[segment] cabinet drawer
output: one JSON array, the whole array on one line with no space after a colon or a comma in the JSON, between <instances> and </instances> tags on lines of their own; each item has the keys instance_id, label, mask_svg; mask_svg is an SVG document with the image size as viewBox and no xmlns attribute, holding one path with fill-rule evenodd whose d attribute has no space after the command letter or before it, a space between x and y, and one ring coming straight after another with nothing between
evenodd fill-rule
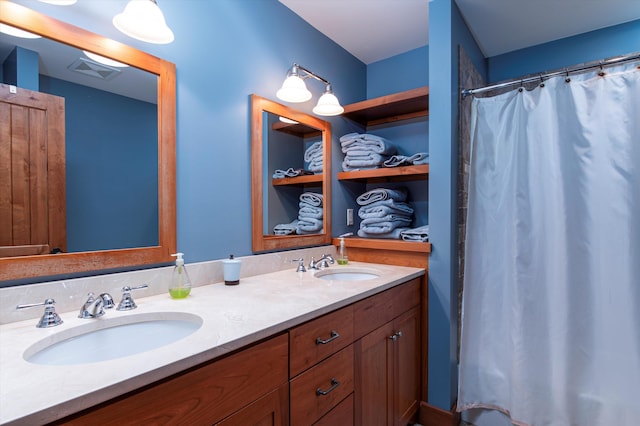
<instances>
[{"instance_id":1,"label":"cabinet drawer","mask_svg":"<svg viewBox=\"0 0 640 426\"><path fill-rule=\"evenodd\" d=\"M354 394L350 394L347 398L340 403L328 413L315 423L314 426L354 426Z\"/></svg>"},{"instance_id":2,"label":"cabinet drawer","mask_svg":"<svg viewBox=\"0 0 640 426\"><path fill-rule=\"evenodd\" d=\"M353 342L353 306L349 306L308 322L291 330L289 334L290 354L290 378L295 376Z\"/></svg>"},{"instance_id":3,"label":"cabinet drawer","mask_svg":"<svg viewBox=\"0 0 640 426\"><path fill-rule=\"evenodd\" d=\"M420 278L416 278L412 280L356 303L354 309L354 338L358 339L386 323L392 320L404 312L420 304Z\"/></svg>"},{"instance_id":4,"label":"cabinet drawer","mask_svg":"<svg viewBox=\"0 0 640 426\"><path fill-rule=\"evenodd\" d=\"M354 382L354 358L353 344L342 350L291 380L290 385L290 419L292 425L311 424L328 412L347 396L353 392Z\"/></svg>"}]
</instances>

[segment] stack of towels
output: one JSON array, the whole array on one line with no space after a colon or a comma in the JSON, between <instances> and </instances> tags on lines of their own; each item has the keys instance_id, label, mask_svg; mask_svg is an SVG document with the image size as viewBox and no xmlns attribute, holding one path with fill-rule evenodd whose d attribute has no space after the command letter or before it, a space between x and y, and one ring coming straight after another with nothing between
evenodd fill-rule
<instances>
[{"instance_id":1,"label":"stack of towels","mask_svg":"<svg viewBox=\"0 0 640 426\"><path fill-rule=\"evenodd\" d=\"M413 209L410 205L406 203L407 196L407 192L406 188L391 189L383 188L378 188L369 191L359 196L356 201L361 206L358 211L358 215L362 220L358 232L358 236L366 238L374 238L397 239L401 239L401 232L410 230L410 225L413 220Z\"/></svg>"},{"instance_id":2,"label":"stack of towels","mask_svg":"<svg viewBox=\"0 0 640 426\"><path fill-rule=\"evenodd\" d=\"M299 205L298 218L290 223L284 224L279 224L274 227L274 235L283 235L300 234L298 235L321 233L323 230L323 195L318 193L304 192L299 199Z\"/></svg>"},{"instance_id":3,"label":"stack of towels","mask_svg":"<svg viewBox=\"0 0 640 426\"><path fill-rule=\"evenodd\" d=\"M323 170L323 147L321 141L317 141L308 147L305 152L304 156L304 160L308 165L306 169L314 173L321 173Z\"/></svg>"},{"instance_id":4,"label":"stack of towels","mask_svg":"<svg viewBox=\"0 0 640 426\"><path fill-rule=\"evenodd\" d=\"M390 142L382 137L370 134L350 133L340 137L341 148L342 152L346 154L342 164L343 171L352 171L378 168L395 153L397 152L396 147Z\"/></svg>"}]
</instances>

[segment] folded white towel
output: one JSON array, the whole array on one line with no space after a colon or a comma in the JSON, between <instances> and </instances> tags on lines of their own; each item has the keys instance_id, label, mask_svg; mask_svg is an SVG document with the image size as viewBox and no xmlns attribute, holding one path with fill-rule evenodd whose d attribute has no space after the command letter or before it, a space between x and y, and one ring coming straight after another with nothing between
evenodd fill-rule
<instances>
[{"instance_id":1,"label":"folded white towel","mask_svg":"<svg viewBox=\"0 0 640 426\"><path fill-rule=\"evenodd\" d=\"M409 165L428 164L429 160L429 153L420 152L422 153L417 153L410 156L400 155L393 155L382 164L386 167L396 167L405 165Z\"/></svg>"},{"instance_id":2,"label":"folded white towel","mask_svg":"<svg viewBox=\"0 0 640 426\"><path fill-rule=\"evenodd\" d=\"M304 154L304 159L306 162L310 162L313 158L320 157L321 159L322 155L322 144L319 140L307 148Z\"/></svg>"},{"instance_id":3,"label":"folded white towel","mask_svg":"<svg viewBox=\"0 0 640 426\"><path fill-rule=\"evenodd\" d=\"M304 217L298 216L298 223L295 231L299 234L318 233L323 229L323 219L317 219L309 217Z\"/></svg>"},{"instance_id":4,"label":"folded white towel","mask_svg":"<svg viewBox=\"0 0 640 426\"><path fill-rule=\"evenodd\" d=\"M398 228L386 233L376 234L367 232L361 229L357 231L358 236L364 238L392 239L400 239L400 234L405 230L410 228Z\"/></svg>"},{"instance_id":5,"label":"folded white towel","mask_svg":"<svg viewBox=\"0 0 640 426\"><path fill-rule=\"evenodd\" d=\"M309 217L317 219L322 219L323 215L323 208L311 206L307 203L301 202L299 204L300 208L298 213L300 218L301 217L305 218Z\"/></svg>"},{"instance_id":6,"label":"folded white towel","mask_svg":"<svg viewBox=\"0 0 640 426\"><path fill-rule=\"evenodd\" d=\"M356 136L355 134L347 134L340 138L341 148L344 153L351 148L356 147L359 149L366 149L379 154L392 155L396 153L397 149L393 143L382 137L370 134L361 134Z\"/></svg>"},{"instance_id":7,"label":"folded white towel","mask_svg":"<svg viewBox=\"0 0 640 426\"><path fill-rule=\"evenodd\" d=\"M316 206L317 207L322 205L323 201L323 194L310 192L305 192L300 195L300 196L299 200L307 203L312 206Z\"/></svg>"},{"instance_id":8,"label":"folded white towel","mask_svg":"<svg viewBox=\"0 0 640 426\"><path fill-rule=\"evenodd\" d=\"M389 214L402 214L407 216L411 216L415 210L410 205L404 202L397 202L391 198L387 200L382 200L360 207L358 213L359 217L363 219L371 217L382 217Z\"/></svg>"},{"instance_id":9,"label":"folded white towel","mask_svg":"<svg viewBox=\"0 0 640 426\"><path fill-rule=\"evenodd\" d=\"M391 199L402 202L406 200L407 196L407 192L406 188L388 189L390 188L377 188L369 191L359 196L355 201L360 205L368 205L373 203L377 201Z\"/></svg>"},{"instance_id":10,"label":"folded white towel","mask_svg":"<svg viewBox=\"0 0 640 426\"><path fill-rule=\"evenodd\" d=\"M298 220L297 219L287 224L278 224L274 226L274 234L277 235L289 235L295 233L298 224Z\"/></svg>"},{"instance_id":11,"label":"folded white towel","mask_svg":"<svg viewBox=\"0 0 640 426\"><path fill-rule=\"evenodd\" d=\"M406 241L414 241L425 242L429 241L429 225L425 225L415 228L406 230L401 232L401 238Z\"/></svg>"}]
</instances>

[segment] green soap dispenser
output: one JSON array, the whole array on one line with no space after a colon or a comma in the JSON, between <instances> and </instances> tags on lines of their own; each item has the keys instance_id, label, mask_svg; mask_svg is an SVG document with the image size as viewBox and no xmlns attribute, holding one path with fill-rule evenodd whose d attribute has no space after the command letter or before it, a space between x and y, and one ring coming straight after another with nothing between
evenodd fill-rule
<instances>
[{"instance_id":1,"label":"green soap dispenser","mask_svg":"<svg viewBox=\"0 0 640 426\"><path fill-rule=\"evenodd\" d=\"M191 282L187 273L186 267L184 265L183 253L177 253L171 255L177 257L175 266L173 271L172 278L169 288L169 293L172 298L177 299L181 299L185 298L190 294L191 288Z\"/></svg>"},{"instance_id":2,"label":"green soap dispenser","mask_svg":"<svg viewBox=\"0 0 640 426\"><path fill-rule=\"evenodd\" d=\"M339 252L337 261L339 265L344 265L348 264L348 259L344 238L353 235L353 233L345 233L347 234L343 234L338 237L340 242L339 245Z\"/></svg>"}]
</instances>

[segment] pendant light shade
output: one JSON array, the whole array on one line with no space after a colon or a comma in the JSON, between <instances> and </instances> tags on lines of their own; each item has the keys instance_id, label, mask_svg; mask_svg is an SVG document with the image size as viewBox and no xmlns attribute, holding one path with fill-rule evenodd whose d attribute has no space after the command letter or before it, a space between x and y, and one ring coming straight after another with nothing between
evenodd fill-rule
<instances>
[{"instance_id":1,"label":"pendant light shade","mask_svg":"<svg viewBox=\"0 0 640 426\"><path fill-rule=\"evenodd\" d=\"M287 76L282 86L276 93L277 98L284 101L298 103L308 101L312 96L311 92L307 89L304 79L310 77L320 81L326 84L326 89L323 95L319 99L317 104L312 110L314 114L325 116L332 116L341 114L344 110L337 98L332 92L331 85L327 80L299 65L294 63L291 69L288 71Z\"/></svg>"},{"instance_id":2,"label":"pendant light shade","mask_svg":"<svg viewBox=\"0 0 640 426\"><path fill-rule=\"evenodd\" d=\"M295 64L288 73L286 78L281 88L276 92L276 96L283 101L297 103L308 101L312 96L311 92L307 88L305 83L299 75L297 66Z\"/></svg>"},{"instance_id":3,"label":"pendant light shade","mask_svg":"<svg viewBox=\"0 0 640 426\"><path fill-rule=\"evenodd\" d=\"M114 26L123 33L133 38L150 43L161 44L171 43L174 39L174 34L167 25L163 14L155 0L130 0L122 13L116 15L113 19Z\"/></svg>"},{"instance_id":4,"label":"pendant light shade","mask_svg":"<svg viewBox=\"0 0 640 426\"><path fill-rule=\"evenodd\" d=\"M328 85L324 94L320 97L316 106L312 110L315 114L325 116L333 116L342 114L344 112L344 108L340 104L336 96L332 93L330 85Z\"/></svg>"}]
</instances>

